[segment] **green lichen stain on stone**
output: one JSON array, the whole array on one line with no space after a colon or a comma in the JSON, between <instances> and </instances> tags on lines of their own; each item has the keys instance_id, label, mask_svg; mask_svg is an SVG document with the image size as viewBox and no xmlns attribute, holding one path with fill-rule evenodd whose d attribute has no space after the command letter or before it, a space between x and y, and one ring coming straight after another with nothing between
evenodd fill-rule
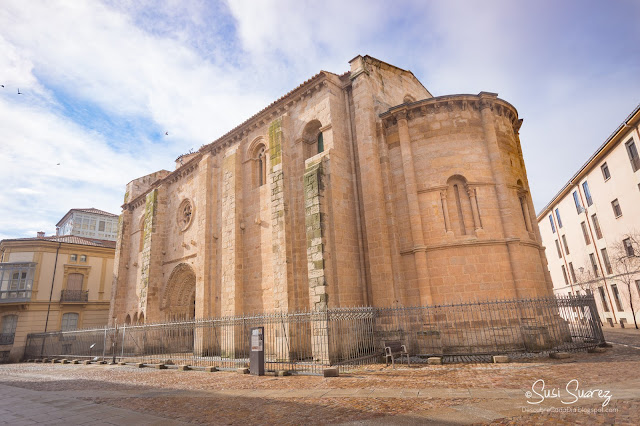
<instances>
[{"instance_id":1,"label":"green lichen stain on stone","mask_svg":"<svg viewBox=\"0 0 640 426\"><path fill-rule=\"evenodd\" d=\"M127 203L128 201L129 196L129 192L127 192L129 191L125 192L124 199L124 203Z\"/></svg>"},{"instance_id":2,"label":"green lichen stain on stone","mask_svg":"<svg viewBox=\"0 0 640 426\"><path fill-rule=\"evenodd\" d=\"M273 167L281 163L282 159L281 144L281 120L282 119L278 118L271 123L268 130L270 155L271 171L273 171Z\"/></svg>"},{"instance_id":3,"label":"green lichen stain on stone","mask_svg":"<svg viewBox=\"0 0 640 426\"><path fill-rule=\"evenodd\" d=\"M141 288L140 295L141 303L145 304L146 290L148 286L149 278L151 235L154 229L157 206L158 191L155 189L147 194L146 197L142 243L141 276Z\"/></svg>"}]
</instances>

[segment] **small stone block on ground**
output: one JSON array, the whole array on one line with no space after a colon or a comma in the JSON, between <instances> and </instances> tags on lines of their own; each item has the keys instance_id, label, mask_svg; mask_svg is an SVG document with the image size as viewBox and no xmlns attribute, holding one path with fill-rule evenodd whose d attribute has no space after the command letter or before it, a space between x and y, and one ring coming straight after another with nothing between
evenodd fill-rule
<instances>
[{"instance_id":1,"label":"small stone block on ground","mask_svg":"<svg viewBox=\"0 0 640 426\"><path fill-rule=\"evenodd\" d=\"M167 366L165 364L159 363L160 364L156 364L155 363L154 368L159 369L167 369Z\"/></svg>"},{"instance_id":2,"label":"small stone block on ground","mask_svg":"<svg viewBox=\"0 0 640 426\"><path fill-rule=\"evenodd\" d=\"M134 366L138 368L142 368L146 365L143 363L135 363Z\"/></svg>"},{"instance_id":3,"label":"small stone block on ground","mask_svg":"<svg viewBox=\"0 0 640 426\"><path fill-rule=\"evenodd\" d=\"M247 368L238 368L237 371L240 374L249 374L249 369Z\"/></svg>"},{"instance_id":4,"label":"small stone block on ground","mask_svg":"<svg viewBox=\"0 0 640 426\"><path fill-rule=\"evenodd\" d=\"M103 360L101 361L99 361L98 364L105 365L107 364L107 361Z\"/></svg>"},{"instance_id":5,"label":"small stone block on ground","mask_svg":"<svg viewBox=\"0 0 640 426\"><path fill-rule=\"evenodd\" d=\"M602 353L606 352L606 348L604 347L600 347L596 346L598 347L594 347L588 350L589 353Z\"/></svg>"},{"instance_id":6,"label":"small stone block on ground","mask_svg":"<svg viewBox=\"0 0 640 426\"><path fill-rule=\"evenodd\" d=\"M291 373L287 370L280 370L276 371L276 376L282 377L291 375L289 374Z\"/></svg>"},{"instance_id":7,"label":"small stone block on ground","mask_svg":"<svg viewBox=\"0 0 640 426\"><path fill-rule=\"evenodd\" d=\"M497 356L493 356L493 363L508 363L510 360L509 356L505 355L495 355Z\"/></svg>"},{"instance_id":8,"label":"small stone block on ground","mask_svg":"<svg viewBox=\"0 0 640 426\"><path fill-rule=\"evenodd\" d=\"M127 365L127 363L123 361L122 361L118 363L118 365L123 366Z\"/></svg>"},{"instance_id":9,"label":"small stone block on ground","mask_svg":"<svg viewBox=\"0 0 640 426\"><path fill-rule=\"evenodd\" d=\"M428 365L441 365L442 363L442 358L440 357L428 357L427 360Z\"/></svg>"},{"instance_id":10,"label":"small stone block on ground","mask_svg":"<svg viewBox=\"0 0 640 426\"><path fill-rule=\"evenodd\" d=\"M88 365L92 363L90 360L84 360L83 363L84 365Z\"/></svg>"},{"instance_id":11,"label":"small stone block on ground","mask_svg":"<svg viewBox=\"0 0 640 426\"><path fill-rule=\"evenodd\" d=\"M69 362L69 360L67 359L62 359L60 362L63 364L68 364Z\"/></svg>"},{"instance_id":12,"label":"small stone block on ground","mask_svg":"<svg viewBox=\"0 0 640 426\"><path fill-rule=\"evenodd\" d=\"M208 366L204 368L205 373L206 372L215 372L219 371L217 367L213 366Z\"/></svg>"},{"instance_id":13,"label":"small stone block on ground","mask_svg":"<svg viewBox=\"0 0 640 426\"><path fill-rule=\"evenodd\" d=\"M179 365L178 368L179 371L189 371L192 369L187 365Z\"/></svg>"},{"instance_id":14,"label":"small stone block on ground","mask_svg":"<svg viewBox=\"0 0 640 426\"><path fill-rule=\"evenodd\" d=\"M59 363L59 360L55 359L51 360L51 362L52 364L57 363Z\"/></svg>"},{"instance_id":15,"label":"small stone block on ground","mask_svg":"<svg viewBox=\"0 0 640 426\"><path fill-rule=\"evenodd\" d=\"M75 359L76 360L72 360L71 363L72 364L79 364L79 360Z\"/></svg>"},{"instance_id":16,"label":"small stone block on ground","mask_svg":"<svg viewBox=\"0 0 640 426\"><path fill-rule=\"evenodd\" d=\"M339 377L339 372L338 368L325 368L323 371L323 376L326 377Z\"/></svg>"},{"instance_id":17,"label":"small stone block on ground","mask_svg":"<svg viewBox=\"0 0 640 426\"><path fill-rule=\"evenodd\" d=\"M565 352L551 352L549 356L553 359L566 359L571 357L571 355L569 353Z\"/></svg>"}]
</instances>

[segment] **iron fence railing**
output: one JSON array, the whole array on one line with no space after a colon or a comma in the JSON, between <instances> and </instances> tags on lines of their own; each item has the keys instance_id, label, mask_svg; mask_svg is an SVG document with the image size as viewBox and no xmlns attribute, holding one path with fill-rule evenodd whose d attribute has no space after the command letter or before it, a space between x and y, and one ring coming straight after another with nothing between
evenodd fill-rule
<instances>
[{"instance_id":1,"label":"iron fence railing","mask_svg":"<svg viewBox=\"0 0 640 426\"><path fill-rule=\"evenodd\" d=\"M264 327L265 370L286 370L301 373L319 374L326 366L339 366L344 370L354 365L380 362L385 341L399 340L406 345L415 362L430 356L442 356L446 360L473 360L490 355L508 353L515 357L528 354L589 349L604 341L593 295L554 298L486 301L433 306L380 308L366 307L249 315L132 326L126 325L110 328L51 333L29 334L24 358L53 357L97 357L128 362L176 364L196 366L215 366L221 369L233 369L247 365L249 361L249 336L251 327Z\"/></svg>"},{"instance_id":2,"label":"iron fence railing","mask_svg":"<svg viewBox=\"0 0 640 426\"><path fill-rule=\"evenodd\" d=\"M60 302L88 302L88 291L78 290L61 290Z\"/></svg>"}]
</instances>

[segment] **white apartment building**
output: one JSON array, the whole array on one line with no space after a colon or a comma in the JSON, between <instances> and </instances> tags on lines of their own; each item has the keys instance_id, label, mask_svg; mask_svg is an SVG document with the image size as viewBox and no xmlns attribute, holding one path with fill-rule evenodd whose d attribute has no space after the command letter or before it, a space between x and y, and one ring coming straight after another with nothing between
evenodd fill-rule
<instances>
[{"instance_id":1,"label":"white apartment building","mask_svg":"<svg viewBox=\"0 0 640 426\"><path fill-rule=\"evenodd\" d=\"M93 208L88 208L84 209L71 209L56 225L56 236L71 235L87 238L92 238L101 240L116 241L117 237L118 219L117 215Z\"/></svg>"},{"instance_id":2,"label":"white apartment building","mask_svg":"<svg viewBox=\"0 0 640 426\"><path fill-rule=\"evenodd\" d=\"M595 295L602 322L615 327L633 325L632 305L639 325L640 321L640 198L640 129L640 104L634 110L537 216L538 222L555 291L559 295L591 293Z\"/></svg>"}]
</instances>

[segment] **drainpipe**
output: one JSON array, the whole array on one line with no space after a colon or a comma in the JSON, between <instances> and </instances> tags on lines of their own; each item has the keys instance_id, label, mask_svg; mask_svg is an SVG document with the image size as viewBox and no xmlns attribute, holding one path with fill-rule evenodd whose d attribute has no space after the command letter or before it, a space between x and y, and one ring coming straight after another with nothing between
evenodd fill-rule
<instances>
[{"instance_id":1,"label":"drainpipe","mask_svg":"<svg viewBox=\"0 0 640 426\"><path fill-rule=\"evenodd\" d=\"M58 258L59 250L61 247L61 243L60 241L56 251L56 253L54 267L52 278L50 293L46 319L44 332L46 333L47 331L49 318L52 299L53 288L54 286L55 277L57 266L57 262Z\"/></svg>"}]
</instances>

